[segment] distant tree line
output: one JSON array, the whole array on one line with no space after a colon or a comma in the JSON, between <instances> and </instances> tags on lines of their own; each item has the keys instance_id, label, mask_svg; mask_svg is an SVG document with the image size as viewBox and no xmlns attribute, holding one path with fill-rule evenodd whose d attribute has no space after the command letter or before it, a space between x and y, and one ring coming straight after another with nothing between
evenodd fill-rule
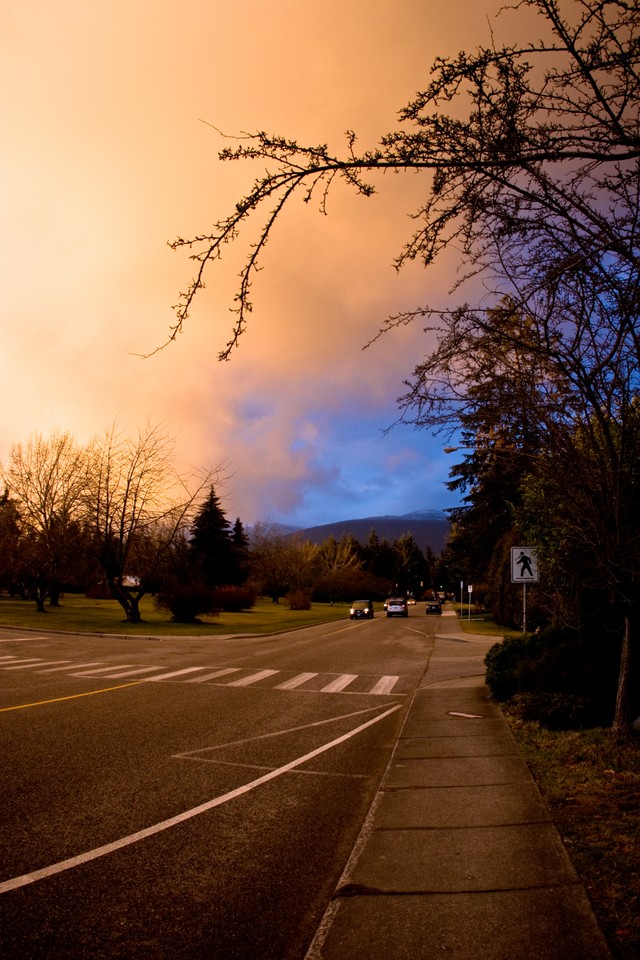
<instances>
[{"instance_id":1,"label":"distant tree line","mask_svg":"<svg viewBox=\"0 0 640 960\"><path fill-rule=\"evenodd\" d=\"M62 592L83 592L93 596L116 598L129 622L140 622L140 599L150 592L175 620L192 621L202 614L250 608L258 596L269 596L274 603L287 596L292 606L306 607L314 600L328 603L364 598L381 600L389 593L422 595L435 586L440 587L447 573L427 545L423 551L409 532L390 543L372 531L364 545L349 535L315 545L265 522L247 532L239 516L232 525L225 515L217 489L224 481L223 466L184 477L174 469L174 443L164 427L148 425L131 439L114 427L82 446L67 432L55 431L47 437L35 432L26 443L14 444L2 473L3 492L0 498L0 591L34 601L39 611L59 604Z\"/></svg>"}]
</instances>

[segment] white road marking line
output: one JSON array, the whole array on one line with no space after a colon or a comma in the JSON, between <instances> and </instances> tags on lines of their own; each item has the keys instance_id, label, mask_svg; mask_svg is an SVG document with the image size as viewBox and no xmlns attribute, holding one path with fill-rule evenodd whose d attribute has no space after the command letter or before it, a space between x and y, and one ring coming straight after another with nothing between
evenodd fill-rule
<instances>
[{"instance_id":1,"label":"white road marking line","mask_svg":"<svg viewBox=\"0 0 640 960\"><path fill-rule=\"evenodd\" d=\"M357 679L357 675L343 674L323 688L320 692L325 693L340 692L346 688L350 683Z\"/></svg>"},{"instance_id":2,"label":"white road marking line","mask_svg":"<svg viewBox=\"0 0 640 960\"><path fill-rule=\"evenodd\" d=\"M203 683L209 680L216 679L220 677L239 672L241 668L226 668L198 677L193 677L184 682L197 683Z\"/></svg>"},{"instance_id":3,"label":"white road marking line","mask_svg":"<svg viewBox=\"0 0 640 960\"><path fill-rule=\"evenodd\" d=\"M382 694L389 694L399 680L399 676L384 676L374 685L369 694L381 695Z\"/></svg>"},{"instance_id":4,"label":"white road marking line","mask_svg":"<svg viewBox=\"0 0 640 960\"><path fill-rule=\"evenodd\" d=\"M226 686L239 687L247 686L280 672L279 670L271 670L267 669L237 680L229 682Z\"/></svg>"},{"instance_id":5,"label":"white road marking line","mask_svg":"<svg viewBox=\"0 0 640 960\"><path fill-rule=\"evenodd\" d=\"M231 747L241 746L258 741L280 737L291 733L323 726L365 715L374 713L381 708L378 705L362 709L295 726L232 741L223 742L212 747L200 748L182 753L171 755L175 759L194 759L198 760L201 754L210 753Z\"/></svg>"},{"instance_id":6,"label":"white road marking line","mask_svg":"<svg viewBox=\"0 0 640 960\"><path fill-rule=\"evenodd\" d=\"M10 669L14 669L14 664L23 664L27 666L32 666L43 662L41 658L20 658L18 659L12 658L12 666L7 666L3 665L2 668L6 670Z\"/></svg>"},{"instance_id":7,"label":"white road marking line","mask_svg":"<svg viewBox=\"0 0 640 960\"><path fill-rule=\"evenodd\" d=\"M133 667L136 665L130 664L131 665L122 664L118 665L113 663L109 666L100 668L95 670L91 670L90 673L71 673L70 676L79 677L93 676L97 674L107 673L107 672L115 670L119 668L124 668Z\"/></svg>"},{"instance_id":8,"label":"white road marking line","mask_svg":"<svg viewBox=\"0 0 640 960\"><path fill-rule=\"evenodd\" d=\"M14 637L0 638L0 643L19 642L35 640L39 640L40 641L50 639L46 637L31 636L27 637Z\"/></svg>"},{"instance_id":9,"label":"white road marking line","mask_svg":"<svg viewBox=\"0 0 640 960\"><path fill-rule=\"evenodd\" d=\"M275 689L288 690L294 689L311 679L319 675L318 673L308 672L306 673L302 673L278 685Z\"/></svg>"},{"instance_id":10,"label":"white road marking line","mask_svg":"<svg viewBox=\"0 0 640 960\"><path fill-rule=\"evenodd\" d=\"M155 666L140 667L130 670L125 670L121 672L110 673L105 676L109 679L115 679L147 673L160 669L156 664Z\"/></svg>"},{"instance_id":11,"label":"white road marking line","mask_svg":"<svg viewBox=\"0 0 640 960\"><path fill-rule=\"evenodd\" d=\"M154 682L172 678L178 676L203 670L205 668L201 666L199 667L195 667L187 668L160 675L161 676L147 678L147 682Z\"/></svg>"},{"instance_id":12,"label":"white road marking line","mask_svg":"<svg viewBox=\"0 0 640 960\"><path fill-rule=\"evenodd\" d=\"M69 664L73 662L67 660L49 661L44 661L40 660L39 662L8 666L4 667L5 670L24 670L36 667L58 664Z\"/></svg>"},{"instance_id":13,"label":"white road marking line","mask_svg":"<svg viewBox=\"0 0 640 960\"><path fill-rule=\"evenodd\" d=\"M295 769L302 764L343 743L400 709L402 704L397 704L345 734L286 764L240 787L175 816L117 840L79 855L46 867L0 883L0 894L11 891L62 872L124 848L132 844L157 834L191 819L218 806L235 799Z\"/></svg>"},{"instance_id":14,"label":"white road marking line","mask_svg":"<svg viewBox=\"0 0 640 960\"><path fill-rule=\"evenodd\" d=\"M98 661L96 662L91 662L83 664L74 664L73 667L69 668L69 666L61 667L57 667L40 671L37 672L44 673L48 673L61 672L66 671L70 669L85 669L92 667L98 667L105 663L103 661Z\"/></svg>"}]
</instances>

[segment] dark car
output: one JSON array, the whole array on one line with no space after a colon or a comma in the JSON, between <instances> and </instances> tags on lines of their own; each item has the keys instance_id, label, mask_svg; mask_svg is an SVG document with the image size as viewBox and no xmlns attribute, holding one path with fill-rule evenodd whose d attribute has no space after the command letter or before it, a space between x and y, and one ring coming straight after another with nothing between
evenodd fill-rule
<instances>
[{"instance_id":1,"label":"dark car","mask_svg":"<svg viewBox=\"0 0 640 960\"><path fill-rule=\"evenodd\" d=\"M350 618L351 620L355 619L374 618L374 607L372 601L362 601L355 601L351 604L350 613Z\"/></svg>"},{"instance_id":2,"label":"dark car","mask_svg":"<svg viewBox=\"0 0 640 960\"><path fill-rule=\"evenodd\" d=\"M387 602L387 617L396 616L401 616L406 617L409 615L407 601L403 598L390 598Z\"/></svg>"},{"instance_id":3,"label":"dark car","mask_svg":"<svg viewBox=\"0 0 640 960\"><path fill-rule=\"evenodd\" d=\"M436 602L431 602L427 603L425 613L428 615L434 614L435 615L442 615L442 608L440 603Z\"/></svg>"}]
</instances>

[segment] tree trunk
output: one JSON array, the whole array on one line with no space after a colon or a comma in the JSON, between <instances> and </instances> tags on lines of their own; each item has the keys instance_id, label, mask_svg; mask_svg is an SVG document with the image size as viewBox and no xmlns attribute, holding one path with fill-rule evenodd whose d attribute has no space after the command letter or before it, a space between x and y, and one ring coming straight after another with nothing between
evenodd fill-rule
<instances>
[{"instance_id":1,"label":"tree trunk","mask_svg":"<svg viewBox=\"0 0 640 960\"><path fill-rule=\"evenodd\" d=\"M141 592L135 595L130 591L122 588L117 582L109 580L109 584L110 588L115 598L124 610L126 622L135 623L142 623L139 607L140 600L145 592Z\"/></svg>"},{"instance_id":2,"label":"tree trunk","mask_svg":"<svg viewBox=\"0 0 640 960\"><path fill-rule=\"evenodd\" d=\"M620 732L626 729L631 721L629 715L632 668L632 632L631 611L626 611L624 617L624 629L619 671L617 692L613 725L613 729Z\"/></svg>"},{"instance_id":3,"label":"tree trunk","mask_svg":"<svg viewBox=\"0 0 640 960\"><path fill-rule=\"evenodd\" d=\"M140 623L142 620L139 608L139 602L142 595L130 595L129 623Z\"/></svg>"}]
</instances>

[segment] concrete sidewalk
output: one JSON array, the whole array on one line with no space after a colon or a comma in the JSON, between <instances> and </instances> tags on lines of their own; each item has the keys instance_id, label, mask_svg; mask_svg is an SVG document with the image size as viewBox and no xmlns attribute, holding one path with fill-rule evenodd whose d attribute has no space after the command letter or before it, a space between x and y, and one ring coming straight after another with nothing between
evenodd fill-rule
<instances>
[{"instance_id":1,"label":"concrete sidewalk","mask_svg":"<svg viewBox=\"0 0 640 960\"><path fill-rule=\"evenodd\" d=\"M457 620L444 616L439 624L429 666L409 708L392 760L353 854L307 956L307 960L430 960L437 957L467 960L612 960L586 895L499 708L489 700L484 681L484 655L495 640L458 632Z\"/></svg>"}]
</instances>

